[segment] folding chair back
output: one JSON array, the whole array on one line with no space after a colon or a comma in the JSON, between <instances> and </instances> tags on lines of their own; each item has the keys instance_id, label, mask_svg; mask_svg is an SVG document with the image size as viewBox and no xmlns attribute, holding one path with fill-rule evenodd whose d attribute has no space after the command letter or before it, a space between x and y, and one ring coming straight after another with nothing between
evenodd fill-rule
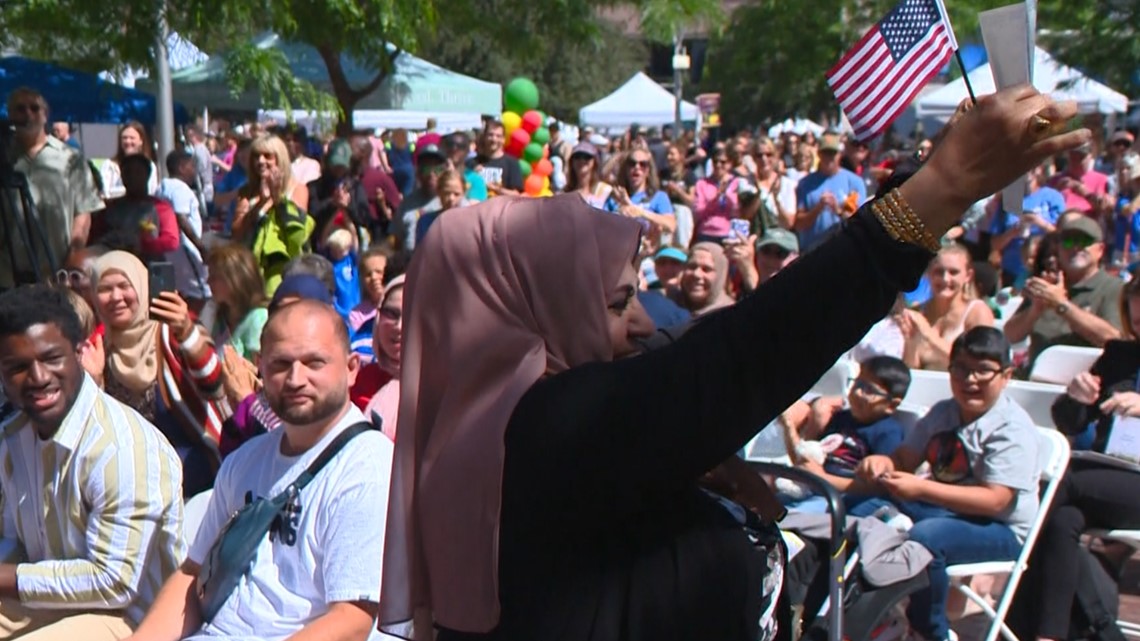
<instances>
[{"instance_id":1,"label":"folding chair back","mask_svg":"<svg viewBox=\"0 0 1140 641\"><path fill-rule=\"evenodd\" d=\"M1038 427L1038 457L1044 489L1041 495L1038 509L1016 561L1008 562L990 562L949 566L947 571L952 580L952 586L981 608L991 621L984 641L995 641L999 633L1009 641L1019 641L1004 623L1021 577L1028 565L1029 558L1069 462L1070 447L1067 439L1055 429ZM1009 578L996 608L992 608L985 599L960 580L971 575L1009 573Z\"/></svg>"}]
</instances>

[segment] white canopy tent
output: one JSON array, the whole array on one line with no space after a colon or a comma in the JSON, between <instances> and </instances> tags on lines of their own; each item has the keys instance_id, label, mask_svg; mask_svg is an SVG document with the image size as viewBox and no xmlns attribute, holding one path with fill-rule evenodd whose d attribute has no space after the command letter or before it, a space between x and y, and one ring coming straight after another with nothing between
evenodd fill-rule
<instances>
[{"instance_id":1,"label":"white canopy tent","mask_svg":"<svg viewBox=\"0 0 1140 641\"><path fill-rule=\"evenodd\" d=\"M1060 63L1042 48L1038 47L1035 54L1034 86L1040 91L1060 100L1071 100L1076 102L1081 113L1094 113L1109 114L1126 112L1128 107L1127 97L1101 83L1084 76L1081 72ZM945 119L949 118L968 94L964 82L959 80L921 97L915 103L919 118L930 116ZM986 63L969 73L969 79L977 95L991 94L996 90L990 65Z\"/></svg>"},{"instance_id":2,"label":"white canopy tent","mask_svg":"<svg viewBox=\"0 0 1140 641\"><path fill-rule=\"evenodd\" d=\"M360 129L405 129L417 131L426 129L428 118L436 119L436 131L442 134L479 129L482 125L482 116L477 113L442 113L415 111L389 110L357 110L353 112L354 126ZM293 110L291 121L304 126L311 132L324 129L331 130L335 125L335 119L326 114L299 110ZM271 119L281 123L289 121L288 114L283 110L263 110L259 112L259 120Z\"/></svg>"},{"instance_id":3,"label":"white canopy tent","mask_svg":"<svg viewBox=\"0 0 1140 641\"><path fill-rule=\"evenodd\" d=\"M814 135L818 136L824 133L825 127L810 120L802 118L789 118L784 121L769 128L768 135L771 138L776 138L786 133L793 133L801 136L810 131Z\"/></svg>"},{"instance_id":4,"label":"white canopy tent","mask_svg":"<svg viewBox=\"0 0 1140 641\"><path fill-rule=\"evenodd\" d=\"M581 125L602 128L610 128L627 127L634 123L643 126L660 126L674 122L675 99L671 93L642 72L638 73L611 94L579 110L579 120ZM693 121L699 119L699 109L692 103L683 101L681 105L682 121Z\"/></svg>"}]
</instances>

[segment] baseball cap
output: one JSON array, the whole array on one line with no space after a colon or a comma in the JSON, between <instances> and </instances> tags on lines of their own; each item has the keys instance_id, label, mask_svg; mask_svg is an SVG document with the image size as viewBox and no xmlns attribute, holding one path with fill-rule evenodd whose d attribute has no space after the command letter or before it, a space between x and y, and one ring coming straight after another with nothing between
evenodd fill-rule
<instances>
[{"instance_id":1,"label":"baseball cap","mask_svg":"<svg viewBox=\"0 0 1140 641\"><path fill-rule=\"evenodd\" d=\"M825 134L820 137L819 148L820 151L829 151L838 152L842 150L842 144L838 135L836 134Z\"/></svg>"},{"instance_id":2,"label":"baseball cap","mask_svg":"<svg viewBox=\"0 0 1140 641\"><path fill-rule=\"evenodd\" d=\"M352 155L351 148L347 140L341 139L334 139L329 145L326 157L327 164L331 167L349 168L351 165L351 159Z\"/></svg>"},{"instance_id":3,"label":"baseball cap","mask_svg":"<svg viewBox=\"0 0 1140 641\"><path fill-rule=\"evenodd\" d=\"M469 148L470 144L470 138L465 132L455 132L443 138L443 146L447 149L452 150Z\"/></svg>"},{"instance_id":4,"label":"baseball cap","mask_svg":"<svg viewBox=\"0 0 1140 641\"><path fill-rule=\"evenodd\" d=\"M776 246L792 253L799 253L799 244L797 236L792 232L784 229L776 228L768 230L757 242L756 247L757 251L766 246Z\"/></svg>"},{"instance_id":5,"label":"baseball cap","mask_svg":"<svg viewBox=\"0 0 1140 641\"><path fill-rule=\"evenodd\" d=\"M664 247L658 251L654 257L654 261L663 260L661 259L674 260L683 263L687 262L688 257L684 251L678 248L672 247Z\"/></svg>"},{"instance_id":6,"label":"baseball cap","mask_svg":"<svg viewBox=\"0 0 1140 641\"><path fill-rule=\"evenodd\" d=\"M418 137L416 141L415 158L417 162L422 158L426 156L432 156L446 160L446 155L442 148L442 137L436 133L427 133Z\"/></svg>"},{"instance_id":7,"label":"baseball cap","mask_svg":"<svg viewBox=\"0 0 1140 641\"><path fill-rule=\"evenodd\" d=\"M1069 232L1078 232L1086 235L1092 238L1097 242L1103 242L1103 232L1099 223L1087 216L1083 215L1079 216L1070 216L1060 227L1060 231L1062 235Z\"/></svg>"},{"instance_id":8,"label":"baseball cap","mask_svg":"<svg viewBox=\"0 0 1140 641\"><path fill-rule=\"evenodd\" d=\"M597 158L598 154L596 147L588 142L581 142L572 147L571 156L579 154L583 154L588 155L594 158Z\"/></svg>"},{"instance_id":9,"label":"baseball cap","mask_svg":"<svg viewBox=\"0 0 1140 641\"><path fill-rule=\"evenodd\" d=\"M1134 144L1135 138L1131 133L1125 130L1119 130L1112 134L1109 140L1110 143L1125 142L1130 145Z\"/></svg>"}]
</instances>

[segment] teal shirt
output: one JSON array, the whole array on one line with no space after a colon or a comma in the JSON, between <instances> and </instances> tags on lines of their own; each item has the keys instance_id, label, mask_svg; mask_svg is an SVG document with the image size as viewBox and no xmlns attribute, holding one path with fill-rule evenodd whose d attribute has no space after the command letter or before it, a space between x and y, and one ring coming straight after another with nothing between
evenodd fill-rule
<instances>
[{"instance_id":1,"label":"teal shirt","mask_svg":"<svg viewBox=\"0 0 1140 641\"><path fill-rule=\"evenodd\" d=\"M258 307L248 312L229 337L228 344L234 347L235 351L245 359L252 360L252 355L260 352L260 343L262 331L268 319L268 310L264 307Z\"/></svg>"},{"instance_id":2,"label":"teal shirt","mask_svg":"<svg viewBox=\"0 0 1140 641\"><path fill-rule=\"evenodd\" d=\"M466 197L468 201L479 202L485 202L488 198L488 193L486 183L483 177L477 172L471 169L465 169L464 178L467 184L467 190Z\"/></svg>"}]
</instances>

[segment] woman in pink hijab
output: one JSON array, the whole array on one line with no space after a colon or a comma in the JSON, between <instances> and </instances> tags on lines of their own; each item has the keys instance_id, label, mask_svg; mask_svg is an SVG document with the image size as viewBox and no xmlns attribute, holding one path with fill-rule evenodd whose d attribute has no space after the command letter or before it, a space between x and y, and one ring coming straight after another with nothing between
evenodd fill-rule
<instances>
[{"instance_id":1,"label":"woman in pink hijab","mask_svg":"<svg viewBox=\"0 0 1140 641\"><path fill-rule=\"evenodd\" d=\"M898 292L913 289L931 256L926 249L891 239L867 204L821 247L800 259L750 297L703 318L673 344L629 358L648 329L635 296L640 225L629 219L599 214L574 194L542 199L497 198L436 221L416 251L407 278L399 421L385 545L380 623L387 632L408 636L415 617L421 639L455 640L734 641L758 640L767 563L728 509L697 486L703 474L733 456L755 433L799 397L890 308ZM1057 106L1027 86L985 98L959 121L922 170L891 182L935 238L951 227L970 203L995 192L1046 157L1088 139L1088 130L1027 139L1034 115L1060 122L1076 114L1076 105Z\"/></svg>"},{"instance_id":2,"label":"woman in pink hijab","mask_svg":"<svg viewBox=\"0 0 1140 641\"><path fill-rule=\"evenodd\" d=\"M376 361L363 367L352 390L353 398L357 401L358 388L362 386L365 393L371 395L362 397L367 400L364 406L365 416L372 420L379 417L382 432L394 441L396 434L400 388L400 376L404 275L399 275L387 284L378 306L373 333L373 350Z\"/></svg>"}]
</instances>

